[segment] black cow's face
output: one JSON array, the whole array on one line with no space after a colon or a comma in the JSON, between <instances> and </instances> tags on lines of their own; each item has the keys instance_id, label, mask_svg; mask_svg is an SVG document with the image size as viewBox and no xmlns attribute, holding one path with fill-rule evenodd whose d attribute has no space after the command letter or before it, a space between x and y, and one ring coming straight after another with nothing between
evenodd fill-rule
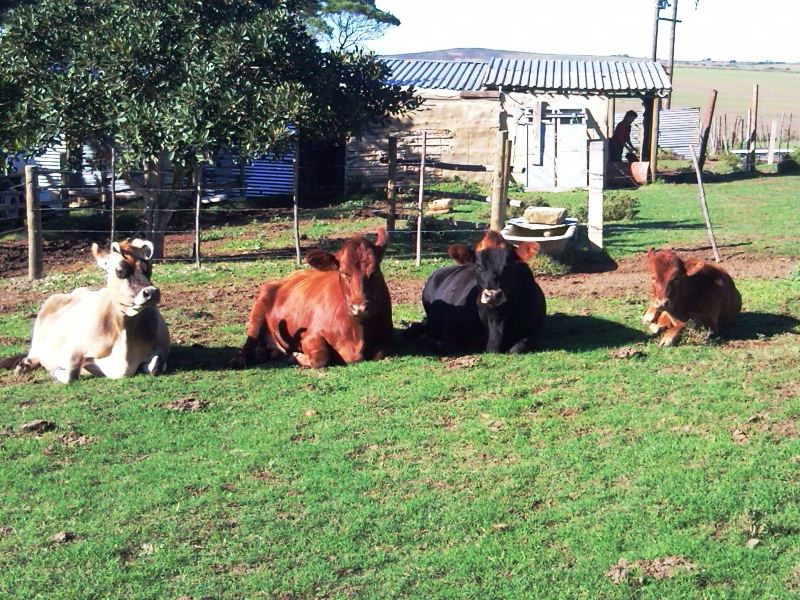
<instances>
[{"instance_id":1,"label":"black cow's face","mask_svg":"<svg viewBox=\"0 0 800 600\"><path fill-rule=\"evenodd\" d=\"M480 304L493 308L501 306L513 296L513 273L519 262L525 262L538 252L540 246L535 242L525 242L516 247L509 244L497 233L489 230L476 246L474 250L459 243L448 248L449 255L460 264L474 263L477 282L481 290L479 300Z\"/></svg>"},{"instance_id":2,"label":"black cow's face","mask_svg":"<svg viewBox=\"0 0 800 600\"><path fill-rule=\"evenodd\" d=\"M511 271L519 260L515 252L509 248L499 248L493 247L476 252L475 265L477 282L481 290L479 302L490 307L496 307L505 303L512 291L509 285L511 278Z\"/></svg>"}]
</instances>

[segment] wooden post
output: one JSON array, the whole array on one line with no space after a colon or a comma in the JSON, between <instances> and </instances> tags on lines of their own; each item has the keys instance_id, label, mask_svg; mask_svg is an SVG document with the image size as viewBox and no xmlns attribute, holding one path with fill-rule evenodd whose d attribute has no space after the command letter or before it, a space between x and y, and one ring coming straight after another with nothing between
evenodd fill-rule
<instances>
[{"instance_id":1,"label":"wooden post","mask_svg":"<svg viewBox=\"0 0 800 600\"><path fill-rule=\"evenodd\" d=\"M418 268L421 264L421 239L422 233L423 211L424 185L424 179L426 155L427 137L427 131L423 131L420 167L417 222L416 253L415 266Z\"/></svg>"},{"instance_id":2,"label":"wooden post","mask_svg":"<svg viewBox=\"0 0 800 600\"><path fill-rule=\"evenodd\" d=\"M655 182L657 175L657 156L658 142L659 120L659 115L661 104L661 100L658 96L654 96L652 101L651 120L651 128L650 151L649 159L650 163L651 182Z\"/></svg>"},{"instance_id":3,"label":"wooden post","mask_svg":"<svg viewBox=\"0 0 800 600\"><path fill-rule=\"evenodd\" d=\"M43 269L43 246L41 226L41 214L38 185L38 168L34 165L26 165L24 169L25 177L26 203L26 214L28 238L28 279L32 280L41 278Z\"/></svg>"},{"instance_id":4,"label":"wooden post","mask_svg":"<svg viewBox=\"0 0 800 600\"><path fill-rule=\"evenodd\" d=\"M116 155L115 147L113 145L110 152L111 154L111 187L110 191L111 195L111 222L110 241L115 242L116 228L116 171L115 167Z\"/></svg>"},{"instance_id":5,"label":"wooden post","mask_svg":"<svg viewBox=\"0 0 800 600\"><path fill-rule=\"evenodd\" d=\"M201 266L200 249L200 218L201 206L202 184L202 164L195 164L193 177L195 185L195 194L196 198L195 209L195 235L194 244L195 266L199 268Z\"/></svg>"},{"instance_id":6,"label":"wooden post","mask_svg":"<svg viewBox=\"0 0 800 600\"><path fill-rule=\"evenodd\" d=\"M775 146L777 131L777 124L776 119L773 118L771 122L771 127L769 140L768 155L768 159L767 161L770 165L774 163Z\"/></svg>"},{"instance_id":7,"label":"wooden post","mask_svg":"<svg viewBox=\"0 0 800 600\"><path fill-rule=\"evenodd\" d=\"M653 31L652 50L652 54L651 59L655 62L657 59L658 37L659 19L659 15L661 7L660 4L660 0L655 0L654 26Z\"/></svg>"},{"instance_id":8,"label":"wooden post","mask_svg":"<svg viewBox=\"0 0 800 600\"><path fill-rule=\"evenodd\" d=\"M785 114L783 110L781 114L780 128L778 136L777 148L780 155L779 163L783 155L781 154L782 144L783 131Z\"/></svg>"},{"instance_id":9,"label":"wooden post","mask_svg":"<svg viewBox=\"0 0 800 600\"><path fill-rule=\"evenodd\" d=\"M589 179L587 230L590 251L599 252L603 250L603 193L605 180L606 157L608 140L590 140L589 145Z\"/></svg>"},{"instance_id":10,"label":"wooden post","mask_svg":"<svg viewBox=\"0 0 800 600\"><path fill-rule=\"evenodd\" d=\"M299 140L295 143L293 166L293 234L296 257L296 266L301 267L301 257L299 229L299 157L300 147Z\"/></svg>"},{"instance_id":11,"label":"wooden post","mask_svg":"<svg viewBox=\"0 0 800 600\"><path fill-rule=\"evenodd\" d=\"M387 153L388 165L387 192L387 230L391 231L395 229L396 219L396 184L397 162L397 137L391 134L388 139L388 149Z\"/></svg>"},{"instance_id":12,"label":"wooden post","mask_svg":"<svg viewBox=\"0 0 800 600\"><path fill-rule=\"evenodd\" d=\"M729 151L728 133L727 120L727 114L723 114L723 118L722 122L723 132L722 137L724 152L727 154Z\"/></svg>"},{"instance_id":13,"label":"wooden post","mask_svg":"<svg viewBox=\"0 0 800 600\"><path fill-rule=\"evenodd\" d=\"M719 254L716 245L708 211L702 179L702 174L699 166L697 157L694 146L690 144L690 149L696 174L699 193L699 200L705 223L708 237L713 253L715 261L720 262Z\"/></svg>"},{"instance_id":14,"label":"wooden post","mask_svg":"<svg viewBox=\"0 0 800 600\"><path fill-rule=\"evenodd\" d=\"M504 223L505 215L505 207L503 204L503 173L505 169L506 160L505 155L508 132L504 130L498 132L497 145L494 169L494 176L492 182L491 205L490 230L500 231Z\"/></svg>"},{"instance_id":15,"label":"wooden post","mask_svg":"<svg viewBox=\"0 0 800 600\"><path fill-rule=\"evenodd\" d=\"M701 135L700 155L698 161L700 170L702 171L706 157L707 148L709 137L711 124L713 119L716 99L717 97L717 90L711 90L703 116Z\"/></svg>"},{"instance_id":16,"label":"wooden post","mask_svg":"<svg viewBox=\"0 0 800 600\"><path fill-rule=\"evenodd\" d=\"M504 150L505 154L505 160L503 172L503 195L502 203L504 214L504 220L505 218L505 214L508 204L508 191L510 179L512 156L512 148L513 144L512 140L508 139ZM504 221L502 225L505 225Z\"/></svg>"},{"instance_id":17,"label":"wooden post","mask_svg":"<svg viewBox=\"0 0 800 600\"><path fill-rule=\"evenodd\" d=\"M59 197L62 208L68 204L69 190L72 178L69 169L68 152L61 152L59 155L59 163L61 188L59 192Z\"/></svg>"},{"instance_id":18,"label":"wooden post","mask_svg":"<svg viewBox=\"0 0 800 600\"><path fill-rule=\"evenodd\" d=\"M674 55L676 32L677 18L678 0L672 0L672 11L670 35L670 52L668 66L668 72L672 86L667 95L665 101L665 109L671 109L671 99L672 89L674 89Z\"/></svg>"},{"instance_id":19,"label":"wooden post","mask_svg":"<svg viewBox=\"0 0 800 600\"><path fill-rule=\"evenodd\" d=\"M751 171L755 170L756 158L756 144L758 112L758 83L753 88L751 104L750 123L748 146L748 166L747 170Z\"/></svg>"}]
</instances>

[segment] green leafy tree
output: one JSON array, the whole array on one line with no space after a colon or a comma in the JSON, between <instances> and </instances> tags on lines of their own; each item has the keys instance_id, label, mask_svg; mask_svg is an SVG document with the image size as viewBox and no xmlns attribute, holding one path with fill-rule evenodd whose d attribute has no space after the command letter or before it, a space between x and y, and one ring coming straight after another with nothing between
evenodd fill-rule
<instances>
[{"instance_id":1,"label":"green leafy tree","mask_svg":"<svg viewBox=\"0 0 800 600\"><path fill-rule=\"evenodd\" d=\"M392 14L376 7L375 0L306 0L301 4L310 30L324 46L335 50L346 51L361 47L364 42L381 37L388 28L399 25L400 21Z\"/></svg>"},{"instance_id":2,"label":"green leafy tree","mask_svg":"<svg viewBox=\"0 0 800 600\"><path fill-rule=\"evenodd\" d=\"M32 6L19 6L8 12L0 39L0 51L6 59L0 66L0 153L7 155L21 150L32 155L64 140L69 148L91 143L106 153L113 146L128 172L128 184L142 193L146 202L146 232L161 256L165 228L182 195L178 192L196 165L211 161L220 151L233 149L243 161L272 152L281 153L292 140L291 125L302 135L334 139L360 131L371 122L412 109L417 103L411 91L384 85L385 67L367 53L323 52L315 42L295 2L259 0L43 0Z\"/></svg>"}]
</instances>

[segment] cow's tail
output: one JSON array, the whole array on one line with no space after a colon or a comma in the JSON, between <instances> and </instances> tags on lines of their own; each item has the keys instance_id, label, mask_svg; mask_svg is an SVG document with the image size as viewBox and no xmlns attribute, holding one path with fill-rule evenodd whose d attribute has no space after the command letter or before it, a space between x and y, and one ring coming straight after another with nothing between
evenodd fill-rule
<instances>
[{"instance_id":1,"label":"cow's tail","mask_svg":"<svg viewBox=\"0 0 800 600\"><path fill-rule=\"evenodd\" d=\"M9 357L4 358L0 358L0 369L6 369L8 370L13 369L19 365L19 363L28 355L24 354L19 354Z\"/></svg>"}]
</instances>

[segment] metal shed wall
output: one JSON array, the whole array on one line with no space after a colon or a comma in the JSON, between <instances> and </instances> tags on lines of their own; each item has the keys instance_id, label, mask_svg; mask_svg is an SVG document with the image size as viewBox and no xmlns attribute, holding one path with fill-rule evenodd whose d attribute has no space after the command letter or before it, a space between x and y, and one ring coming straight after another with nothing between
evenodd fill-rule
<instances>
[{"instance_id":1,"label":"metal shed wall","mask_svg":"<svg viewBox=\"0 0 800 600\"><path fill-rule=\"evenodd\" d=\"M700 139L700 108L681 108L679 109L662 109L659 113L659 123L658 146L687 159L691 157L689 146L694 145L698 150ZM642 114L640 110L639 115L633 124L631 132L631 140L634 146L639 148L641 142ZM614 122L615 126L623 119L625 112L616 112Z\"/></svg>"}]
</instances>

